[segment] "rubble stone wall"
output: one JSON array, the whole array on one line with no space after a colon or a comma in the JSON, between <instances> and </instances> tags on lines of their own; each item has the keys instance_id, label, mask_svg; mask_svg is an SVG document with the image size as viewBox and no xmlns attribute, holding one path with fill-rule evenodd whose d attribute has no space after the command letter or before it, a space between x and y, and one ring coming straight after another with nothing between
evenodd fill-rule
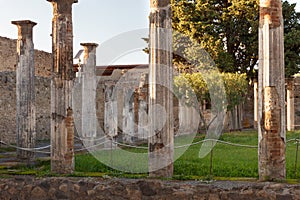
<instances>
[{"instance_id":1,"label":"rubble stone wall","mask_svg":"<svg viewBox=\"0 0 300 200\"><path fill-rule=\"evenodd\" d=\"M0 38L0 107L0 140L9 143L16 143L16 74L17 52L16 50L17 40L1 37ZM52 64L52 58L51 54L43 51L35 50L35 72L36 78L35 82L36 90L36 122L37 140L46 140L50 139L50 79Z\"/></svg>"},{"instance_id":2,"label":"rubble stone wall","mask_svg":"<svg viewBox=\"0 0 300 200\"><path fill-rule=\"evenodd\" d=\"M272 200L286 199L293 200L298 200L300 195L300 185L291 185L279 183L238 182L222 181L213 182L209 184L202 183L198 181L167 181L140 179L136 180L124 179L83 178L43 178L21 177L14 177L16 178L0 179L0 199L6 200L11 199L17 199L21 200L30 199L34 200L55 199L76 199L80 200L91 199L144 199L148 200L155 199L187 199L210 200L247 200L251 199Z\"/></svg>"},{"instance_id":3,"label":"rubble stone wall","mask_svg":"<svg viewBox=\"0 0 300 200\"><path fill-rule=\"evenodd\" d=\"M16 71L16 66L17 52L16 50L17 40L7 38L3 37L0 36L0 72L7 71ZM51 74L52 62L52 58L51 53L46 52L38 50L35 50L35 74L36 76L49 77Z\"/></svg>"},{"instance_id":4,"label":"rubble stone wall","mask_svg":"<svg viewBox=\"0 0 300 200\"><path fill-rule=\"evenodd\" d=\"M12 71L8 72L0 72L0 116L1 114L0 123L0 140L9 143L16 144L16 73ZM36 93L36 126L37 140L46 140L50 139L50 102L51 98L50 93L50 78L37 76L35 81Z\"/></svg>"}]
</instances>

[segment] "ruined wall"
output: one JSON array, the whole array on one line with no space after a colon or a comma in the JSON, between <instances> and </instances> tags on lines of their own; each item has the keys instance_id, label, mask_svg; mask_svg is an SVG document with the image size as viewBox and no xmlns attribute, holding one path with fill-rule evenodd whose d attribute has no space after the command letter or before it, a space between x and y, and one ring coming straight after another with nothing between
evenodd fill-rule
<instances>
[{"instance_id":1,"label":"ruined wall","mask_svg":"<svg viewBox=\"0 0 300 200\"><path fill-rule=\"evenodd\" d=\"M0 37L0 107L0 140L10 143L16 143L16 71L16 54L17 56L16 47L16 40L11 39L3 37ZM52 63L52 58L51 54L43 51L35 50L35 72L36 78L35 82L36 90L36 109L37 139L39 140L50 139L50 79Z\"/></svg>"},{"instance_id":2,"label":"ruined wall","mask_svg":"<svg viewBox=\"0 0 300 200\"><path fill-rule=\"evenodd\" d=\"M0 123L0 140L10 143L15 143L16 137L16 72L0 72L0 108L0 116L1 114ZM44 77L36 77L35 81L36 93L36 122L37 140L44 140L50 138L50 78Z\"/></svg>"},{"instance_id":3,"label":"ruined wall","mask_svg":"<svg viewBox=\"0 0 300 200\"><path fill-rule=\"evenodd\" d=\"M55 199L76 199L80 200L91 199L143 199L147 200L162 199L179 199L226 200L246 200L253 199L276 200L285 199L294 200L298 200L300 195L300 185L292 185L277 183L239 182L241 181L216 181L209 184L202 183L199 181L167 181L140 179L136 180L124 179L82 178L42 178L40 179L27 176L25 177L18 177L6 179L0 179L0 199L6 200L13 199L25 200L26 199L38 200Z\"/></svg>"},{"instance_id":4,"label":"ruined wall","mask_svg":"<svg viewBox=\"0 0 300 200\"><path fill-rule=\"evenodd\" d=\"M3 37L0 36L0 72L7 71L16 71L16 54L17 56L16 48L17 40L7 38ZM51 75L52 59L51 53L43 52L45 51L35 50L35 72L36 76L48 77Z\"/></svg>"}]
</instances>

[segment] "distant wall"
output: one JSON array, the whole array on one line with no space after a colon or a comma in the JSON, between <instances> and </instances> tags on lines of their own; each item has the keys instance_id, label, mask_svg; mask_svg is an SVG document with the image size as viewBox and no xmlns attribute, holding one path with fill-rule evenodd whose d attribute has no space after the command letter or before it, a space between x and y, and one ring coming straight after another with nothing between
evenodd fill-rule
<instances>
[{"instance_id":1,"label":"distant wall","mask_svg":"<svg viewBox=\"0 0 300 200\"><path fill-rule=\"evenodd\" d=\"M0 140L10 143L16 143L16 72L0 72L0 108ZM39 140L44 140L50 138L50 103L51 99L50 92L50 78L44 77L36 77L35 81L36 91L36 126L37 138Z\"/></svg>"},{"instance_id":2,"label":"distant wall","mask_svg":"<svg viewBox=\"0 0 300 200\"><path fill-rule=\"evenodd\" d=\"M15 74L16 66L16 60L17 56L16 47L16 40L11 39L3 37L0 37L0 117L0 140L10 143L16 143L16 72ZM50 138L50 102L51 98L50 93L50 79L52 64L52 58L51 54L43 51L35 50L35 73L36 77L35 81L36 91L36 107L37 139L42 140Z\"/></svg>"},{"instance_id":3,"label":"distant wall","mask_svg":"<svg viewBox=\"0 0 300 200\"><path fill-rule=\"evenodd\" d=\"M0 36L0 72L5 71L16 71L16 55L17 57L16 46L17 40L15 40L3 37ZM45 51L35 50L35 72L36 76L49 77L51 74L52 62L52 58L51 53L43 52Z\"/></svg>"}]
</instances>

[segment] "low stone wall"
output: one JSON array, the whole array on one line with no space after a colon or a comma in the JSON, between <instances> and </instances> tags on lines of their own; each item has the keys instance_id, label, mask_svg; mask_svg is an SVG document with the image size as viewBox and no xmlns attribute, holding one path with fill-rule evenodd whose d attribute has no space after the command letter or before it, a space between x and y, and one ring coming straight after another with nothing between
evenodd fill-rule
<instances>
[{"instance_id":1,"label":"low stone wall","mask_svg":"<svg viewBox=\"0 0 300 200\"><path fill-rule=\"evenodd\" d=\"M141 179L137 180L123 179L79 178L34 178L28 177L18 177L6 179L0 179L0 199L4 200L12 199L25 200L29 199L33 200L68 199L76 199L80 200L89 199L153 199L186 199L217 200L221 199L240 200L247 200L251 199L260 200L277 200L281 199L294 200L300 200L300 185L291 185L275 183L236 182L223 181L219 181L208 184L195 181L173 181L147 180Z\"/></svg>"}]
</instances>

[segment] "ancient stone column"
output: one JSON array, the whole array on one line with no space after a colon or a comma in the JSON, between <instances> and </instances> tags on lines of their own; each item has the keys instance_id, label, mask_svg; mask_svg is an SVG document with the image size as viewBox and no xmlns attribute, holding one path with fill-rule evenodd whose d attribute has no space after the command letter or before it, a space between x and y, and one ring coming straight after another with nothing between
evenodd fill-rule
<instances>
[{"instance_id":1,"label":"ancient stone column","mask_svg":"<svg viewBox=\"0 0 300 200\"><path fill-rule=\"evenodd\" d=\"M150 16L150 60L149 83L149 153L149 175L153 177L171 177L173 174L174 148L173 100L172 87L173 82L172 63L172 38L171 11L170 0L150 0L150 5L151 9Z\"/></svg>"},{"instance_id":2,"label":"ancient stone column","mask_svg":"<svg viewBox=\"0 0 300 200\"><path fill-rule=\"evenodd\" d=\"M263 181L270 180L280 180L285 179L286 175L285 146L286 141L285 118L285 95L284 62L284 45L282 7L281 0L261 0L260 5L259 43L259 102L258 124L259 140L259 179Z\"/></svg>"},{"instance_id":3,"label":"ancient stone column","mask_svg":"<svg viewBox=\"0 0 300 200\"><path fill-rule=\"evenodd\" d=\"M99 44L91 43L80 43L84 48L84 55L82 71L81 78L82 76L82 122L81 120L82 125L81 136L87 140L84 141L91 141L89 146L93 145L93 140L97 135L97 128L96 105L96 53L96 49Z\"/></svg>"},{"instance_id":4,"label":"ancient stone column","mask_svg":"<svg viewBox=\"0 0 300 200\"><path fill-rule=\"evenodd\" d=\"M17 112L16 113L17 139L17 146L24 148L34 148L36 139L36 118L35 95L35 85L34 80L35 76L34 59L34 46L32 38L33 32L33 28L37 23L27 20L22 21L12 21L12 23L18 27L17 54L16 81ZM35 155L33 152L21 150L17 149L17 158L26 160L29 165L34 159Z\"/></svg>"},{"instance_id":5,"label":"ancient stone column","mask_svg":"<svg viewBox=\"0 0 300 200\"><path fill-rule=\"evenodd\" d=\"M113 81L107 81L105 84L105 95L104 122L104 131L107 137L109 137L111 143L105 143L105 148L109 148L115 146L114 142L113 144L115 138L118 134L118 104L115 93L114 92L115 86L115 82Z\"/></svg>"},{"instance_id":6,"label":"ancient stone column","mask_svg":"<svg viewBox=\"0 0 300 200\"><path fill-rule=\"evenodd\" d=\"M133 142L134 130L134 107L134 93L132 89L130 88L124 88L124 98L125 98L123 103L123 127L122 125L123 133L123 140L128 143L132 143Z\"/></svg>"},{"instance_id":7,"label":"ancient stone column","mask_svg":"<svg viewBox=\"0 0 300 200\"><path fill-rule=\"evenodd\" d=\"M287 81L287 130L290 131L294 131L295 129L295 107L294 102L295 104L294 97L294 83L293 78L288 80Z\"/></svg>"},{"instance_id":8,"label":"ancient stone column","mask_svg":"<svg viewBox=\"0 0 300 200\"><path fill-rule=\"evenodd\" d=\"M52 36L53 67L52 70L51 93L51 111L52 115L51 122L51 168L52 172L63 174L72 173L74 169L74 125L72 105L72 96L71 94L73 86L73 81L75 74L73 71L73 38L72 15L72 4L77 2L77 0L46 0L52 3L53 7Z\"/></svg>"},{"instance_id":9,"label":"ancient stone column","mask_svg":"<svg viewBox=\"0 0 300 200\"><path fill-rule=\"evenodd\" d=\"M254 128L257 129L258 123L258 84L257 80L254 80L254 100L253 98L254 102Z\"/></svg>"}]
</instances>

